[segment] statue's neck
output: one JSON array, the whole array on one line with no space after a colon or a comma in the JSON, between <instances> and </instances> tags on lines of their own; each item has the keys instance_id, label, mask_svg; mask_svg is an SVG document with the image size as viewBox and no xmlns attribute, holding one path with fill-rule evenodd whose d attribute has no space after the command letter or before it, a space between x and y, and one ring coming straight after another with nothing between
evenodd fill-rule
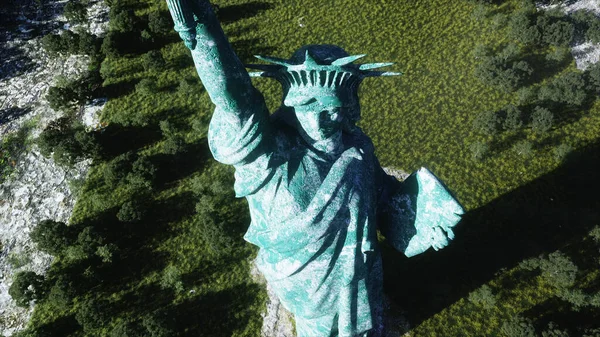
<instances>
[{"instance_id":1,"label":"statue's neck","mask_svg":"<svg viewBox=\"0 0 600 337\"><path fill-rule=\"evenodd\" d=\"M331 137L324 140L310 140L309 145L315 154L317 154L320 159L327 161L335 161L341 154L344 150L344 144L342 140L342 131L336 133Z\"/></svg>"}]
</instances>

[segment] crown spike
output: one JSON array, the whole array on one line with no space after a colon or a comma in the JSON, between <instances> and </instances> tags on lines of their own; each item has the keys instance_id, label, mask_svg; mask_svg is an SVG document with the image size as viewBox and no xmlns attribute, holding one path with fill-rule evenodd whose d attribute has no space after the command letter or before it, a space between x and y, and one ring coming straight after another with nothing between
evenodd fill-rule
<instances>
[{"instance_id":1,"label":"crown spike","mask_svg":"<svg viewBox=\"0 0 600 337\"><path fill-rule=\"evenodd\" d=\"M308 66L318 66L317 62L314 59L310 54L308 50L306 50L305 53L305 59L304 64Z\"/></svg>"},{"instance_id":2,"label":"crown spike","mask_svg":"<svg viewBox=\"0 0 600 337\"><path fill-rule=\"evenodd\" d=\"M254 64L245 64L244 66L247 68L260 70L267 71L276 72L282 68L283 67L276 65Z\"/></svg>"},{"instance_id":3,"label":"crown spike","mask_svg":"<svg viewBox=\"0 0 600 337\"><path fill-rule=\"evenodd\" d=\"M365 56L366 56L366 54L363 54L359 55L354 55L341 58L336 60L331 63L331 65L338 66L343 66L351 63Z\"/></svg>"},{"instance_id":4,"label":"crown spike","mask_svg":"<svg viewBox=\"0 0 600 337\"><path fill-rule=\"evenodd\" d=\"M394 64L395 63L369 63L367 64L362 64L359 66L359 70L368 70L373 69L390 66Z\"/></svg>"},{"instance_id":5,"label":"crown spike","mask_svg":"<svg viewBox=\"0 0 600 337\"><path fill-rule=\"evenodd\" d=\"M256 58L263 61L273 63L282 66L287 67L291 65L287 60L279 58L267 56L255 55L254 54L255 58Z\"/></svg>"},{"instance_id":6,"label":"crown spike","mask_svg":"<svg viewBox=\"0 0 600 337\"><path fill-rule=\"evenodd\" d=\"M367 71L362 73L362 75L365 77L371 77L390 76L396 76L403 75L403 73L401 72L392 72L374 71Z\"/></svg>"}]
</instances>

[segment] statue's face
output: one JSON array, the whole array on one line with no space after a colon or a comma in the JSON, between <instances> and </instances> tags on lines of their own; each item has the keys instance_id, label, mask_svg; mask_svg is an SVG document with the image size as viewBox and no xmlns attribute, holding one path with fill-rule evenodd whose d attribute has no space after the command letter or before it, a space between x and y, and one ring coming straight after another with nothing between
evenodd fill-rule
<instances>
[{"instance_id":1,"label":"statue's face","mask_svg":"<svg viewBox=\"0 0 600 337\"><path fill-rule=\"evenodd\" d=\"M348 109L335 104L330 104L317 99L311 99L305 104L294 107L296 116L302 130L298 130L307 141L321 141L329 139L335 135L342 131L344 112Z\"/></svg>"}]
</instances>

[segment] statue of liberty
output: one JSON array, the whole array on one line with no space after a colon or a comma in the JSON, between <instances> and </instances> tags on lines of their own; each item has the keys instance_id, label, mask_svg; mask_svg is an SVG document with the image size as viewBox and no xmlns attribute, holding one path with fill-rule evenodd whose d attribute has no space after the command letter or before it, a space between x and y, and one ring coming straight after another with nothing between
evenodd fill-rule
<instances>
[{"instance_id":1,"label":"statue of liberty","mask_svg":"<svg viewBox=\"0 0 600 337\"><path fill-rule=\"evenodd\" d=\"M459 221L462 209L442 184L427 169L421 169L401 183L384 172L375 156L372 142L356 124L361 114L357 90L365 77L399 75L399 73L374 71L391 63L354 64L362 55L351 56L341 48L333 45L311 45L300 48L288 59L256 56L269 64L245 65L261 71L249 74L232 49L219 24L208 0L167 0L177 31L191 52L199 77L216 107L209 126L208 137L210 150L217 161L235 167L235 192L237 197L246 197L252 221L244 238L259 248L256 264L283 304L294 316L298 336L381 336L382 267L377 238L378 228L394 247L409 256L419 254L432 247L437 250L444 247L453 236L451 228ZM250 76L272 77L283 85L282 106L271 115L267 109L263 96L251 83Z\"/></svg>"}]
</instances>

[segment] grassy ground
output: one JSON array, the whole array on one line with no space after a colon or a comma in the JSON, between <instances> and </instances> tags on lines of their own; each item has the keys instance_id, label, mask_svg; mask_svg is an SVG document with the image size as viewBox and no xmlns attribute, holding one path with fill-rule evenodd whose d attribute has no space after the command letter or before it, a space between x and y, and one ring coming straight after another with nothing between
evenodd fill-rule
<instances>
[{"instance_id":1,"label":"grassy ground","mask_svg":"<svg viewBox=\"0 0 600 337\"><path fill-rule=\"evenodd\" d=\"M551 308L556 294L534 274L524 272L516 265L525 258L562 249L580 263L581 279L596 279L591 263L583 258L594 248L584 236L599 220L597 200L584 192L598 186L598 136L600 129L600 105L596 102L588 111L562 122L543 138L526 131L489 140L472 131L472 121L483 110L495 110L515 100L514 95L485 86L472 75L476 61L471 52L477 44L500 46L507 42L505 27L472 18L474 5L466 1L435 0L421 1L279 1L217 1L225 30L243 62L254 63L253 53L287 58L303 44L338 44L352 54L368 53L363 62L397 62L391 69L406 73L401 77L367 79L361 88L362 120L360 126L372 138L381 164L411 171L425 165L446 182L469 212L457 231L457 241L440 253L429 252L409 260L385 248L386 293L405 313L412 325L411 336L488 336L500 334L501 324L517 314L533 318L540 326L552 319L573 328L571 311ZM148 48L160 49L166 61L166 68L145 70L141 52L104 60L105 88L109 98L102 119L109 125L100 137L113 157L130 150L152 162L158 168L149 214L131 230L114 218L121 205L138 193L124 181L114 188L103 183L104 162L95 163L74 211L72 222L82 226L94 224L122 248L121 257L111 265L86 261L72 267L85 274L94 291L82 291L71 310L59 311L41 302L34 315L33 322L70 325L84 298L106 299L114 309L108 325L92 333L106 335L123 321L141 322L144 315L163 315L174 319L180 335L233 336L258 336L265 293L249 279L248 270L254 249L240 240L248 220L242 203L232 203L230 199L219 199L217 219L233 226L226 228L231 241L212 243L219 235L207 234L204 215L194 212L194 203L204 195L228 195L206 187L219 180L231 184L231 173L212 161L205 142L206 125L213 109L194 72L189 53L174 34L149 44ZM185 152L167 154L158 123L166 118L183 139ZM492 289L497 305L487 310L467 300L468 294L486 284ZM255 84L264 94L272 111L280 104L280 85L266 79L255 79ZM166 267L173 265L180 271L184 292L159 288ZM491 141L491 156L482 161L471 160L469 144L481 140ZM166 11L166 4L158 0L130 3L140 18L155 10ZM520 139L534 140L534 156L524 159L510 151L511 144ZM562 141L574 147L576 152L566 164L555 161L551 150ZM152 78L159 90L150 97L134 87L143 78ZM580 313L583 326L589 326L598 315L583 309ZM511 11L512 2L494 8L491 14ZM180 88L181 78L189 78L191 91ZM59 259L53 269L65 268Z\"/></svg>"}]
</instances>

